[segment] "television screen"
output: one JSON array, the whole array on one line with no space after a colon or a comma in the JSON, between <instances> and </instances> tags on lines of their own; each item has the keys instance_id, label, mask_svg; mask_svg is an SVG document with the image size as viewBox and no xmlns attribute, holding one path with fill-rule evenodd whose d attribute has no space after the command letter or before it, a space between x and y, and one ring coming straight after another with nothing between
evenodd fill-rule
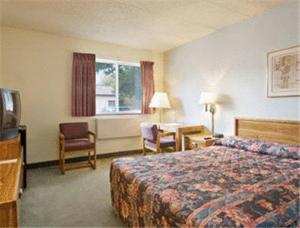
<instances>
[{"instance_id":1,"label":"television screen","mask_svg":"<svg viewBox=\"0 0 300 228\"><path fill-rule=\"evenodd\" d=\"M21 108L20 101L20 96L18 91L10 89L0 89L0 140L4 140L11 139L16 137L18 132L18 128L20 121Z\"/></svg>"}]
</instances>

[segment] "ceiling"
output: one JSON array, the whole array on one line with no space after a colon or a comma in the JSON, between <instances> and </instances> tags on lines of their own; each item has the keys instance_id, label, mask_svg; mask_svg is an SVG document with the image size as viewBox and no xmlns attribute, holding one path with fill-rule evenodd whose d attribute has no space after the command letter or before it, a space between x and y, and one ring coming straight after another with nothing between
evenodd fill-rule
<instances>
[{"instance_id":1,"label":"ceiling","mask_svg":"<svg viewBox=\"0 0 300 228\"><path fill-rule=\"evenodd\" d=\"M52 33L118 44L138 48L164 51L181 45L233 24L248 19L284 2L287 0L0 0L1 4L1 24L8 26Z\"/></svg>"}]
</instances>

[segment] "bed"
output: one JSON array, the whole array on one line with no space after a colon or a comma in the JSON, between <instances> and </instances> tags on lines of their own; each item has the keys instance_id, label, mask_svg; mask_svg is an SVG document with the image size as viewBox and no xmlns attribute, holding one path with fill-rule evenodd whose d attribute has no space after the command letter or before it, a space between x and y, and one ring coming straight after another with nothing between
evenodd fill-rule
<instances>
[{"instance_id":1,"label":"bed","mask_svg":"<svg viewBox=\"0 0 300 228\"><path fill-rule=\"evenodd\" d=\"M209 147L196 151L188 151L132 158L120 158L112 161L110 174L112 205L114 210L127 225L134 227L154 226L173 227L262 227L297 226L299 219L300 198L299 194L300 186L300 150L299 143L300 121L276 121L245 119L240 118L235 120L236 126L236 136L223 138L217 141L214 146Z\"/></svg>"}]
</instances>

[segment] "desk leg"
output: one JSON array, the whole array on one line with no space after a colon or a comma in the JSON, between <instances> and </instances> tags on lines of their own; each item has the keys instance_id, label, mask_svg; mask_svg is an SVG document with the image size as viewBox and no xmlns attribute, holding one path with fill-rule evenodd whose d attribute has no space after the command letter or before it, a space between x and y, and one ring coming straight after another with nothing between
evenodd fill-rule
<instances>
[{"instance_id":1,"label":"desk leg","mask_svg":"<svg viewBox=\"0 0 300 228\"><path fill-rule=\"evenodd\" d=\"M197 125L193 126L185 127L180 127L177 129L176 136L176 151L181 151L182 149L185 150L185 149L182 144L182 139L186 138L184 136L185 133L197 132L202 133L204 132L204 126L202 125ZM184 142L183 144L185 144Z\"/></svg>"},{"instance_id":2,"label":"desk leg","mask_svg":"<svg viewBox=\"0 0 300 228\"><path fill-rule=\"evenodd\" d=\"M184 152L186 148L185 143L185 137L184 134L181 138L181 151Z\"/></svg>"},{"instance_id":3,"label":"desk leg","mask_svg":"<svg viewBox=\"0 0 300 228\"><path fill-rule=\"evenodd\" d=\"M178 128L176 134L176 151L181 151L182 136L182 128Z\"/></svg>"},{"instance_id":4,"label":"desk leg","mask_svg":"<svg viewBox=\"0 0 300 228\"><path fill-rule=\"evenodd\" d=\"M180 151L181 149L181 139L180 141L179 136L177 136L176 139L176 151Z\"/></svg>"}]
</instances>

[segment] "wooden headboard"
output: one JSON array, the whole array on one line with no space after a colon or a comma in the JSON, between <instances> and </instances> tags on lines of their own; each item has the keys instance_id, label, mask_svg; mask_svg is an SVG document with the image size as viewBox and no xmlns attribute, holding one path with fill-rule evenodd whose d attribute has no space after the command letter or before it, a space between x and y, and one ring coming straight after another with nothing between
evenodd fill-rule
<instances>
[{"instance_id":1,"label":"wooden headboard","mask_svg":"<svg viewBox=\"0 0 300 228\"><path fill-rule=\"evenodd\" d=\"M235 118L235 135L238 136L248 137L275 142L287 144L300 144L300 121L282 120L271 120L261 119L239 118Z\"/></svg>"}]
</instances>

